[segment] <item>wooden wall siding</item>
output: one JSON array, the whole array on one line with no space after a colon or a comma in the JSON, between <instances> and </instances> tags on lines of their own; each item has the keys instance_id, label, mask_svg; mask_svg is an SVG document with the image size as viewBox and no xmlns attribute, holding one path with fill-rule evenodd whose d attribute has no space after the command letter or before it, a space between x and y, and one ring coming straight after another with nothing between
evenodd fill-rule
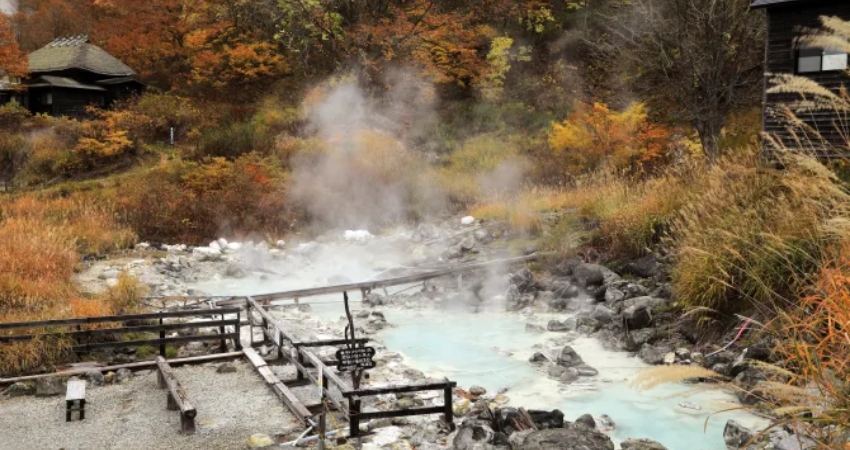
<instances>
[{"instance_id":1,"label":"wooden wall siding","mask_svg":"<svg viewBox=\"0 0 850 450\"><path fill-rule=\"evenodd\" d=\"M795 39L802 34L801 28L817 28L821 27L820 16L836 16L850 21L850 1L846 0L820 2L814 5L794 5L769 8L767 12L768 20L768 39L766 47L766 74L775 73L795 73L796 55L794 44ZM816 111L806 114L803 118L806 123L820 131L821 135L834 146L846 148L848 143L836 127L847 126L846 117L840 117L832 111ZM795 100L799 100L799 96L791 94L767 94L765 98L763 130L778 137L793 147L786 127L781 118L777 116L776 111L782 105ZM804 74L808 77L836 92L850 80L845 72L836 71L830 72ZM770 85L768 79L766 86Z\"/></svg>"},{"instance_id":2,"label":"wooden wall siding","mask_svg":"<svg viewBox=\"0 0 850 450\"><path fill-rule=\"evenodd\" d=\"M100 107L104 105L107 92L99 91L92 91L77 89L61 89L53 88L53 114L75 117L82 117L86 115L86 107L92 105Z\"/></svg>"}]
</instances>

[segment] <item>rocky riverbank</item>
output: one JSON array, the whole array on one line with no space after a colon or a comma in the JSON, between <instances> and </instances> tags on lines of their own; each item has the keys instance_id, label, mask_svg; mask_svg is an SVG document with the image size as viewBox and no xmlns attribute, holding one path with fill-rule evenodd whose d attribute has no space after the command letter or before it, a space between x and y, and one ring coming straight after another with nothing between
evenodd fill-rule
<instances>
[{"instance_id":1,"label":"rocky riverbank","mask_svg":"<svg viewBox=\"0 0 850 450\"><path fill-rule=\"evenodd\" d=\"M727 349L698 342L692 326L675 311L663 264L654 254L612 269L577 259L558 261L538 272L523 268L503 276L497 272L468 276L460 280L443 279L397 293L373 292L363 301L369 309L358 316L359 333L373 334L388 326L380 308L431 308L453 302L466 304L472 310L496 308L530 318L527 332L563 333L564 338L555 350L535 352L528 362L548 377L566 385L598 376L598 372L568 345L572 336L583 335L599 339L608 349L630 352L650 365L700 365L734 380L737 398L749 405L758 398L751 393L769 377L753 362L772 358L765 342ZM370 277L385 277L423 269L441 267L454 262L497 259L513 252L527 253L536 250L526 240L509 235L499 225L485 224L466 218L387 232L377 237L366 231L331 232L312 241L264 243L215 241L203 247L139 245L135 252L120 259L93 262L79 277L82 284L93 291L104 289L124 270L151 287L154 296L216 294L221 287L233 294L258 293L357 281ZM474 398L456 395L457 419L464 424L454 437L441 439L437 422L430 422L435 440L425 439L428 445L473 448L454 440L490 419L488 438L475 440L476 449L506 448L514 434L499 429L487 414L511 414L497 392ZM401 364L401 357L390 349L382 349L377 357L392 375L406 374L401 381L421 381L425 375ZM599 432L586 424L565 422L547 433L543 442L581 432L593 439ZM739 438L753 433L734 423L729 425L727 443L733 449L747 441ZM622 448L664 448L655 444L636 441ZM342 331L331 326L329 335L337 337ZM375 372L376 381L383 376ZM481 430L471 434L482 436Z\"/></svg>"}]
</instances>

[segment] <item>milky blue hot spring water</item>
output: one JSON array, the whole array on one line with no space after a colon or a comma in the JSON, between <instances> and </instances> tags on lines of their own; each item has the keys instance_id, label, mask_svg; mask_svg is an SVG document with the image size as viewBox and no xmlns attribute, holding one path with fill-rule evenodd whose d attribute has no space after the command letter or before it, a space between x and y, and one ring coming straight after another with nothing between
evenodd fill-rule
<instances>
[{"instance_id":1,"label":"milky blue hot spring water","mask_svg":"<svg viewBox=\"0 0 850 450\"><path fill-rule=\"evenodd\" d=\"M616 443L632 438L648 438L658 441L671 450L721 450L726 448L722 435L725 422L730 418L750 427L764 427L767 423L761 419L741 411L712 414L722 410L737 407L734 396L710 387L676 384L664 385L648 390L636 389L630 382L640 370L649 366L627 353L607 350L595 338L579 337L570 344L587 363L600 372L596 377L582 378L571 386L562 385L534 369L528 362L529 357L550 339L560 337L562 333L534 333L526 330L527 318L513 313L489 312L474 313L465 308L445 310L410 310L383 307L382 311L392 326L374 336L389 349L403 354L407 364L432 376L445 376L466 388L479 384L491 393L507 387L511 405L534 409L560 409L569 421L582 414L589 413L595 416L606 414L616 422L616 428L608 433ZM337 298L321 298L311 303L314 316L326 320L339 320L343 311L342 303ZM360 302L353 301L353 311L361 310Z\"/></svg>"},{"instance_id":2,"label":"milky blue hot spring water","mask_svg":"<svg viewBox=\"0 0 850 450\"><path fill-rule=\"evenodd\" d=\"M616 443L631 437L654 439L672 450L720 450L725 448L722 431L727 419L735 419L747 426L764 426L766 421L740 411L712 414L718 411L735 407L734 397L716 389L676 384L660 386L646 391L636 389L629 383L646 364L626 353L607 350L594 338L579 337L570 344L587 363L599 371L599 376L581 379L571 386L562 385L532 367L527 359L549 340L565 335L561 333L537 333L526 331L525 324L531 320L545 324L546 316L527 316L503 312L503 306L492 305L475 314L466 304L448 301L442 310L408 310L389 308L381 309L392 326L376 336L389 350L403 353L407 364L433 376L447 376L465 388L478 384L491 392L507 387L511 405L535 409L560 409L569 421L582 414L609 415L617 425L610 435ZM334 284L335 279L328 276L328 267L357 281L379 274L367 264L356 264L362 270L350 271L351 256L333 251L333 258L313 265L291 264L285 269L289 276L268 278L254 275L239 280L227 279L197 284L194 288L220 295L249 295ZM311 303L314 315L320 319L337 320L344 313L340 296L325 296L301 300ZM354 293L353 310L361 309L358 293ZM697 405L699 410L680 405ZM556 354L557 348L550 348L550 353Z\"/></svg>"}]
</instances>

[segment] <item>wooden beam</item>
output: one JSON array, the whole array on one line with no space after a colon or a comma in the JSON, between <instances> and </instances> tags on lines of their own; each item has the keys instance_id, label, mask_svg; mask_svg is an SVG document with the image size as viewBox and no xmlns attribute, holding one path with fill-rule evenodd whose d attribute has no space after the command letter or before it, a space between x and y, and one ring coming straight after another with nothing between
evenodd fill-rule
<instances>
[{"instance_id":1,"label":"wooden beam","mask_svg":"<svg viewBox=\"0 0 850 450\"><path fill-rule=\"evenodd\" d=\"M21 381L26 381L35 380L48 377L68 377L78 375L83 375L91 371L107 372L122 369L142 369L156 366L156 361L152 360L108 366L93 366L84 368L41 374L8 378L0 378L0 385L6 385ZM172 367L185 364L200 363L223 360L230 360L239 358L244 356L242 351L233 352L171 359L167 361Z\"/></svg>"},{"instance_id":2,"label":"wooden beam","mask_svg":"<svg viewBox=\"0 0 850 450\"><path fill-rule=\"evenodd\" d=\"M97 349L123 347L129 347L147 345L155 346L176 343L199 341L204 341L228 339L237 339L240 337L235 333L227 333L223 334L196 335L188 336L181 336L166 338L149 339L143 340L122 341L99 343L84 344L73 346L72 349L79 352L89 352Z\"/></svg>"},{"instance_id":3,"label":"wooden beam","mask_svg":"<svg viewBox=\"0 0 850 450\"><path fill-rule=\"evenodd\" d=\"M525 256L465 265L424 273L386 279L313 288L272 293L250 296L257 301L267 301L300 298L344 292L344 291L373 290L379 288L413 283L460 273L472 272L489 268L498 265L512 265L536 260L542 254L537 253ZM215 302L217 306L227 306L244 304L246 299L227 299Z\"/></svg>"},{"instance_id":4,"label":"wooden beam","mask_svg":"<svg viewBox=\"0 0 850 450\"><path fill-rule=\"evenodd\" d=\"M134 326L87 330L76 330L64 332L4 336L0 335L0 342L30 340L38 337L53 336L68 336L72 337L87 336L99 336L115 334L119 334L143 332L168 331L186 329L190 329L236 325L240 321L237 319L226 320L195 322L175 324L161 324Z\"/></svg>"},{"instance_id":5,"label":"wooden beam","mask_svg":"<svg viewBox=\"0 0 850 450\"><path fill-rule=\"evenodd\" d=\"M353 397L372 396L390 393L401 393L416 392L434 390L442 390L446 388L456 388L456 382L448 381L443 382L413 385L403 385L379 387L354 390L343 393L343 397Z\"/></svg>"},{"instance_id":6,"label":"wooden beam","mask_svg":"<svg viewBox=\"0 0 850 450\"><path fill-rule=\"evenodd\" d=\"M280 381L267 365L265 361L253 348L245 348L243 351L246 357L257 370L281 400L303 425L308 425L308 419L314 415L304 405L289 389L285 384Z\"/></svg>"},{"instance_id":7,"label":"wooden beam","mask_svg":"<svg viewBox=\"0 0 850 450\"><path fill-rule=\"evenodd\" d=\"M189 402L187 393L177 379L172 369L166 360L161 356L156 357L156 363L158 370L158 382L159 388L168 388L167 407L170 410L179 410L181 415L181 432L185 434L193 434L195 431L195 425L194 420L196 416L196 410L193 405Z\"/></svg>"},{"instance_id":8,"label":"wooden beam","mask_svg":"<svg viewBox=\"0 0 850 450\"><path fill-rule=\"evenodd\" d=\"M151 313L93 317L83 318L60 319L26 322L14 322L0 323L0 330L20 328L32 328L56 326L79 325L85 325L110 322L120 322L166 318L205 316L209 316L225 314L236 314L240 312L240 308L217 308L213 309L205 309L181 311L172 311Z\"/></svg>"}]
</instances>

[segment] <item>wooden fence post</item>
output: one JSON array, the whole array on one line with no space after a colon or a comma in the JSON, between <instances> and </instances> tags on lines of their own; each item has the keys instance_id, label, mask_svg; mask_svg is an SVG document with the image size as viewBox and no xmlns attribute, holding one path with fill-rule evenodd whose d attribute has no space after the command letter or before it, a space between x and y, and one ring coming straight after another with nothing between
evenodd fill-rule
<instances>
[{"instance_id":1,"label":"wooden fence post","mask_svg":"<svg viewBox=\"0 0 850 450\"><path fill-rule=\"evenodd\" d=\"M164 359L166 356L166 345L162 342L159 347L160 357L161 355ZM165 330L160 329L159 335L160 339L164 339L165 337ZM160 313L159 320L159 324L163 326L163 317Z\"/></svg>"}]
</instances>

